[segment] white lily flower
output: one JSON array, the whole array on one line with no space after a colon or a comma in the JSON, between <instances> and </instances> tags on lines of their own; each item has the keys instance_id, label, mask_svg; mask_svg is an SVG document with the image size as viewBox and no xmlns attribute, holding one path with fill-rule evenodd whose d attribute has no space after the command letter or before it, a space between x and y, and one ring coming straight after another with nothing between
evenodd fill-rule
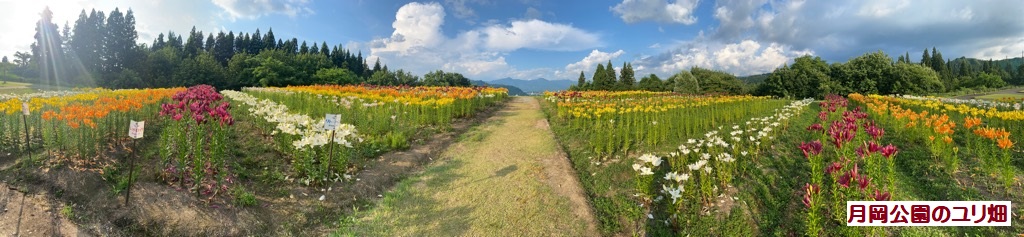
<instances>
[{"instance_id":1,"label":"white lily flower","mask_svg":"<svg viewBox=\"0 0 1024 237\"><path fill-rule=\"evenodd\" d=\"M674 177L676 182L679 182L686 181L689 179L690 175L686 173L677 175ZM682 187L681 185L680 188Z\"/></svg>"},{"instance_id":2,"label":"white lily flower","mask_svg":"<svg viewBox=\"0 0 1024 237\"><path fill-rule=\"evenodd\" d=\"M681 189L673 189L669 191L669 193L671 196L673 203L679 198L681 197Z\"/></svg>"},{"instance_id":3,"label":"white lily flower","mask_svg":"<svg viewBox=\"0 0 1024 237\"><path fill-rule=\"evenodd\" d=\"M647 167L641 167L640 170L640 175L653 175L654 173L652 172L651 168Z\"/></svg>"}]
</instances>

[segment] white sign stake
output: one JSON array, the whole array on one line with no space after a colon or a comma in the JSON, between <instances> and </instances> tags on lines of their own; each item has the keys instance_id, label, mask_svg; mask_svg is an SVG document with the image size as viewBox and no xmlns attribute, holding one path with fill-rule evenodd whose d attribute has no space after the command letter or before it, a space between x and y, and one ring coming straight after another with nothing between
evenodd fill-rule
<instances>
[{"instance_id":1,"label":"white sign stake","mask_svg":"<svg viewBox=\"0 0 1024 237\"><path fill-rule=\"evenodd\" d=\"M340 114L326 114L326 116L324 124L324 130L335 130L340 124Z\"/></svg>"},{"instance_id":2,"label":"white sign stake","mask_svg":"<svg viewBox=\"0 0 1024 237\"><path fill-rule=\"evenodd\" d=\"M27 116L30 115L29 104L26 102L22 104L22 109L23 115Z\"/></svg>"},{"instance_id":3,"label":"white sign stake","mask_svg":"<svg viewBox=\"0 0 1024 237\"><path fill-rule=\"evenodd\" d=\"M133 138L134 139L139 139L143 138L145 122L143 121L131 121L129 131L129 137Z\"/></svg>"}]
</instances>

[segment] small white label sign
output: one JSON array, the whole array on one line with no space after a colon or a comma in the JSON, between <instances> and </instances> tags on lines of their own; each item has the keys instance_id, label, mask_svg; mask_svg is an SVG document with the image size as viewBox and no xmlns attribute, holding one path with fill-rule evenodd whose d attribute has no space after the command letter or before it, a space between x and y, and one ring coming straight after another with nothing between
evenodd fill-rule
<instances>
[{"instance_id":1,"label":"small white label sign","mask_svg":"<svg viewBox=\"0 0 1024 237\"><path fill-rule=\"evenodd\" d=\"M130 137L134 139L139 139L143 138L145 122L143 121L131 121L129 131L129 137Z\"/></svg>"},{"instance_id":2,"label":"small white label sign","mask_svg":"<svg viewBox=\"0 0 1024 237\"><path fill-rule=\"evenodd\" d=\"M26 102L22 104L22 110L23 114L27 116L30 115L29 104Z\"/></svg>"},{"instance_id":3,"label":"small white label sign","mask_svg":"<svg viewBox=\"0 0 1024 237\"><path fill-rule=\"evenodd\" d=\"M324 124L324 129L327 130L333 130L337 128L340 124L340 114L326 114L326 116Z\"/></svg>"}]
</instances>

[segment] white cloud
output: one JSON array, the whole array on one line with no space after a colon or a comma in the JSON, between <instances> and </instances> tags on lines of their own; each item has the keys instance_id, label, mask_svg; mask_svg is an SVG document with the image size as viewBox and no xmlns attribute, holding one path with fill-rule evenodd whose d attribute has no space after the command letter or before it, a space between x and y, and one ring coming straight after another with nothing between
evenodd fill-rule
<instances>
[{"instance_id":1,"label":"white cloud","mask_svg":"<svg viewBox=\"0 0 1024 237\"><path fill-rule=\"evenodd\" d=\"M622 49L615 52L602 52L595 49L590 54L585 57L580 61L569 64L565 67L565 72L567 76L571 76L581 71L583 71L588 74L592 74L595 69L597 64L601 64L613 59L617 58L625 53Z\"/></svg>"},{"instance_id":2,"label":"white cloud","mask_svg":"<svg viewBox=\"0 0 1024 237\"><path fill-rule=\"evenodd\" d=\"M311 0L211 0L215 5L223 9L228 15L231 20L240 19L255 19L266 15L281 14L294 17L300 14L312 14L314 11L308 6Z\"/></svg>"},{"instance_id":3,"label":"white cloud","mask_svg":"<svg viewBox=\"0 0 1024 237\"><path fill-rule=\"evenodd\" d=\"M634 62L638 72L650 70L652 73L667 76L683 70L688 70L693 67L699 67L725 71L737 75L749 75L769 72L783 65L797 57L808 54L815 54L809 50L794 50L790 47L775 43L764 44L751 40L745 40L737 43L725 44L703 41L702 39L698 42L692 42L676 49L654 56L642 58Z\"/></svg>"},{"instance_id":4,"label":"white cloud","mask_svg":"<svg viewBox=\"0 0 1024 237\"><path fill-rule=\"evenodd\" d=\"M439 69L462 73L468 77L490 79L505 77L528 78L549 77L559 71L546 68L523 70L510 66L505 57L510 52L521 49L531 49L553 51L577 50L596 47L602 44L597 35L566 25L536 20L517 20L507 24L494 24L461 32L454 37L446 36L441 29L446 15L444 7L437 3L414 3L403 5L396 14L396 19L393 24L394 31L390 37L373 40L369 44L370 54L367 58L372 61L379 57L382 62L394 68L402 68L417 74Z\"/></svg>"},{"instance_id":5,"label":"white cloud","mask_svg":"<svg viewBox=\"0 0 1024 237\"><path fill-rule=\"evenodd\" d=\"M1020 38L1024 28L1024 21L1020 21L1020 12L1024 12L1024 5L1017 0L967 1L943 0L934 1L911 0L826 1L783 0L778 1L746 0L732 0L720 3L722 10L715 14L721 23L714 35L724 39L751 38L761 42L774 42L799 48L811 48L831 59L841 60L879 49L901 54L904 50L919 51L924 48L937 47L946 55L976 55L980 49L995 53L1008 50L988 50L993 45L980 45L979 42L998 42Z\"/></svg>"},{"instance_id":6,"label":"white cloud","mask_svg":"<svg viewBox=\"0 0 1024 237\"><path fill-rule=\"evenodd\" d=\"M700 0L676 0L671 3L665 0L624 0L615 6L611 7L611 10L627 23L634 23L642 21L652 21L668 23L678 23L688 25L696 23L697 19L694 14Z\"/></svg>"},{"instance_id":7,"label":"white cloud","mask_svg":"<svg viewBox=\"0 0 1024 237\"><path fill-rule=\"evenodd\" d=\"M1024 57L1024 32L1018 36L1000 39L995 39L976 42L966 45L965 48L969 48L972 53L965 55L968 57L983 59L994 59L996 60L1008 57Z\"/></svg>"},{"instance_id":8,"label":"white cloud","mask_svg":"<svg viewBox=\"0 0 1024 237\"><path fill-rule=\"evenodd\" d=\"M505 51L511 51L522 48L528 48L559 51L573 51L591 48L602 45L597 34L590 33L573 27L569 25L551 23L535 19L525 21L513 21L510 26L493 25L481 30L488 35L486 45L489 49Z\"/></svg>"},{"instance_id":9,"label":"white cloud","mask_svg":"<svg viewBox=\"0 0 1024 237\"><path fill-rule=\"evenodd\" d=\"M716 2L716 7L714 13L714 18L720 21L716 33L717 37L727 39L734 39L738 37L750 28L754 26L754 21L752 15L763 5L768 1L766 0L720 0Z\"/></svg>"},{"instance_id":10,"label":"white cloud","mask_svg":"<svg viewBox=\"0 0 1024 237\"><path fill-rule=\"evenodd\" d=\"M444 24L445 10L440 4L434 3L423 4L414 2L401 7L396 14L396 18L392 25L395 30L390 38L378 40L374 41L375 50L384 51L392 51L404 54L414 53L427 47L434 47L446 40L446 37L442 34L440 26Z\"/></svg>"}]
</instances>

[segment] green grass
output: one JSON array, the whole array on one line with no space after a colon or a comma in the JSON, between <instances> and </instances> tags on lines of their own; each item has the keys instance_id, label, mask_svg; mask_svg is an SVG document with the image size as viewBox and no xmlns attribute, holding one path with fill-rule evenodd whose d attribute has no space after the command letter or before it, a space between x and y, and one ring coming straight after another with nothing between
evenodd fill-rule
<instances>
[{"instance_id":1,"label":"green grass","mask_svg":"<svg viewBox=\"0 0 1024 237\"><path fill-rule=\"evenodd\" d=\"M541 159L557 157L557 148L553 137L544 129L538 128L536 124L544 119L540 111L530 108L525 101L534 98L521 98L509 105L515 109L499 111L496 117L465 134L442 155L443 160L430 166L422 173L400 182L395 189L385 194L375 207L342 220L341 227L334 235L368 236L531 236L551 235L590 236L595 234L587 231L586 223L574 215L571 203L566 197L560 195L543 180L547 173Z\"/></svg>"},{"instance_id":2,"label":"green grass","mask_svg":"<svg viewBox=\"0 0 1024 237\"><path fill-rule=\"evenodd\" d=\"M61 216L62 216L68 219L72 219L74 218L73 207L72 205L67 204L66 203L60 211Z\"/></svg>"},{"instance_id":3,"label":"green grass","mask_svg":"<svg viewBox=\"0 0 1024 237\"><path fill-rule=\"evenodd\" d=\"M0 89L14 87L28 87L32 85L32 84L27 83L15 82L0 82Z\"/></svg>"},{"instance_id":4,"label":"green grass","mask_svg":"<svg viewBox=\"0 0 1024 237\"><path fill-rule=\"evenodd\" d=\"M74 89L73 87L59 86L51 86L34 84L17 82L6 82L6 85L0 80L0 94L23 94L34 93L42 91L50 91L69 90Z\"/></svg>"},{"instance_id":5,"label":"green grass","mask_svg":"<svg viewBox=\"0 0 1024 237\"><path fill-rule=\"evenodd\" d=\"M30 88L32 85L27 83L13 82L0 82L0 94L24 94L36 92L38 90Z\"/></svg>"},{"instance_id":6,"label":"green grass","mask_svg":"<svg viewBox=\"0 0 1024 237\"><path fill-rule=\"evenodd\" d=\"M37 92L39 91L33 89L27 88L0 88L0 94L25 94Z\"/></svg>"},{"instance_id":7,"label":"green grass","mask_svg":"<svg viewBox=\"0 0 1024 237\"><path fill-rule=\"evenodd\" d=\"M974 97L977 99L996 100L1004 98L1024 99L1024 94L990 94L981 96ZM1024 93L1024 91L1021 92Z\"/></svg>"}]
</instances>

